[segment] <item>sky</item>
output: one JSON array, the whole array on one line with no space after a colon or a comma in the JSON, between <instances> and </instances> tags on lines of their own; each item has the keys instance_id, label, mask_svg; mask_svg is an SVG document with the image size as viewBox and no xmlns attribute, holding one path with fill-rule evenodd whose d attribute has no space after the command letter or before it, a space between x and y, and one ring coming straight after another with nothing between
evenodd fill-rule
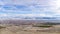
<instances>
[{"instance_id":1,"label":"sky","mask_svg":"<svg viewBox=\"0 0 60 34\"><path fill-rule=\"evenodd\" d=\"M6 18L18 17L23 16L36 17L36 16L41 17L60 17L60 0L0 0L0 18L3 18L1 17Z\"/></svg>"}]
</instances>

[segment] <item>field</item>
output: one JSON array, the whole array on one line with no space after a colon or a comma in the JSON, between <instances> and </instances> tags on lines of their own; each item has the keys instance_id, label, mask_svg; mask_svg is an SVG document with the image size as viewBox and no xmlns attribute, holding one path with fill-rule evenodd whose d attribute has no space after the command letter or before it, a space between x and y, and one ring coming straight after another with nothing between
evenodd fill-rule
<instances>
[{"instance_id":1,"label":"field","mask_svg":"<svg viewBox=\"0 0 60 34\"><path fill-rule=\"evenodd\" d=\"M0 20L0 34L60 34L60 25L59 21L53 22L55 21L48 21L50 22L39 20ZM56 24L56 22L57 22L57 23ZM44 25L43 26L43 24L44 24Z\"/></svg>"},{"instance_id":2,"label":"field","mask_svg":"<svg viewBox=\"0 0 60 34\"><path fill-rule=\"evenodd\" d=\"M11 25L1 24L0 25L0 34L60 34L60 25L54 25L53 27L45 28L37 27L33 27L30 25L18 25L20 26L13 25L9 24Z\"/></svg>"}]
</instances>

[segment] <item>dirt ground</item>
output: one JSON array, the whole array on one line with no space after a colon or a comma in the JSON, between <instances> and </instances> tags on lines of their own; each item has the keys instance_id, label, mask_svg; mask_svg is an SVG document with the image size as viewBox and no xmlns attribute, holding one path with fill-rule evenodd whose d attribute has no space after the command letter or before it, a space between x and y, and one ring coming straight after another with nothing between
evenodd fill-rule
<instances>
[{"instance_id":1,"label":"dirt ground","mask_svg":"<svg viewBox=\"0 0 60 34\"><path fill-rule=\"evenodd\" d=\"M25 29L25 27L19 26L12 26L8 27L0 29L0 34L60 34L59 32L44 32L38 31L40 32L33 30L29 31L29 29L28 29L24 31L23 29ZM57 28L59 28L58 26ZM27 32L27 30L28 30L28 31Z\"/></svg>"}]
</instances>

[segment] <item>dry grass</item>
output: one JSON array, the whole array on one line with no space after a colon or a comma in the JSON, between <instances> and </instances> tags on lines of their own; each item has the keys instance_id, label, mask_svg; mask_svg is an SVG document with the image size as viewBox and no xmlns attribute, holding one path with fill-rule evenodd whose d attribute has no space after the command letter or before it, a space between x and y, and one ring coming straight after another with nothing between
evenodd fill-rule
<instances>
[{"instance_id":1,"label":"dry grass","mask_svg":"<svg viewBox=\"0 0 60 34\"><path fill-rule=\"evenodd\" d=\"M58 31L60 29L60 27L55 26L55 27L52 27L52 28L36 28L36 27L30 27L30 26L29 27L30 27L30 29L28 27L25 26L24 28L23 26L9 26L9 27L4 28L4 27L0 29L0 34L60 34L60 31ZM24 29L26 29L27 28L28 31L24 31ZM50 30L52 31L50 32ZM39 31L36 31L39 30ZM59 25L60 26L60 25ZM57 28L56 27L57 27ZM54 30L54 31L53 31Z\"/></svg>"},{"instance_id":2,"label":"dry grass","mask_svg":"<svg viewBox=\"0 0 60 34\"><path fill-rule=\"evenodd\" d=\"M5 28L7 27L0 26L0 29Z\"/></svg>"}]
</instances>

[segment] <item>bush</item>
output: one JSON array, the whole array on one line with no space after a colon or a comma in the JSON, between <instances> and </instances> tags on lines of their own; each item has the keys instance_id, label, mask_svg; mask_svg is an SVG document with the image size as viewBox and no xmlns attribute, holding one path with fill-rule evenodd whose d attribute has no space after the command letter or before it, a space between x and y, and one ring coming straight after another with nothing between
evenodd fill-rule
<instances>
[{"instance_id":1,"label":"bush","mask_svg":"<svg viewBox=\"0 0 60 34\"><path fill-rule=\"evenodd\" d=\"M49 25L42 25L40 26L36 26L39 27L53 27Z\"/></svg>"},{"instance_id":2,"label":"bush","mask_svg":"<svg viewBox=\"0 0 60 34\"><path fill-rule=\"evenodd\" d=\"M45 24L37 24L32 26L35 27L44 27L45 28L54 26L51 24L47 23Z\"/></svg>"}]
</instances>

